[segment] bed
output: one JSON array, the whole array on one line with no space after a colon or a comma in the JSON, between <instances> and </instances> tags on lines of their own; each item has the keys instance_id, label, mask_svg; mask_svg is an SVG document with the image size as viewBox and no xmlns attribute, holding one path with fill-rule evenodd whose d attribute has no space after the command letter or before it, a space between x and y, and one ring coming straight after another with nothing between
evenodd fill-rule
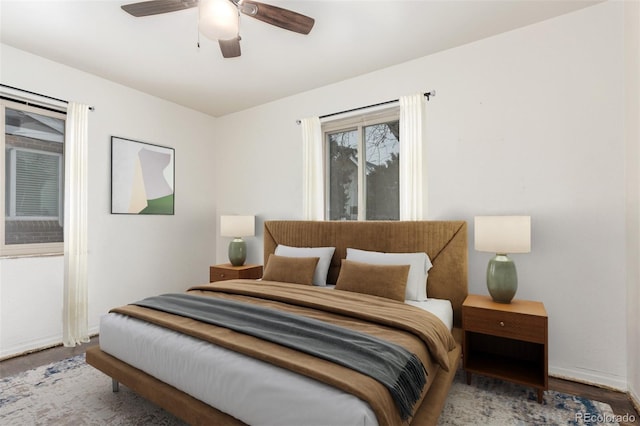
<instances>
[{"instance_id":1,"label":"bed","mask_svg":"<svg viewBox=\"0 0 640 426\"><path fill-rule=\"evenodd\" d=\"M146 306L126 306L115 309L103 319L105 325L112 321L107 337L101 327L100 346L87 350L87 362L125 386L191 424L221 425L264 424L321 424L316 421L300 422L304 416L323 415L323 424L345 424L352 421L342 420L340 410L359 416L358 424L397 424L436 425L460 359L461 349L461 306L467 294L467 227L464 221L429 221L399 222L379 221L355 222L267 221L264 225L264 248L265 266L271 259L281 259L282 248L334 247L326 277L327 288L267 280L263 281L237 280L193 287L186 293L196 296L215 294L217 298L247 301L269 307L284 305L295 314L315 316L316 304L325 299L327 305L332 307L329 313L318 313L320 320L343 325L345 316L349 317L347 328L372 330L367 319L378 311L400 323L417 323L415 327L423 327L421 308L396 301L386 302L379 297L330 288L350 271L358 271L358 262L344 261L348 250L391 253L426 253L432 266L428 271L426 290L429 300L447 301L451 308L451 341L445 352L423 348L415 349L427 372L426 382L408 416L398 414L386 388L372 378L332 362L303 354L301 360L288 362L296 350L217 326L203 325L192 319L177 319L170 313L149 312ZM156 368L136 364L156 357L127 354L131 347L137 345L148 349L153 342L162 342L177 358L169 364L161 358L156 359ZM244 415L229 407L230 401L243 401L243 411L263 413L274 407L286 406L293 417L241 421ZM414 334L432 332L403 329L396 336L388 335L390 325L385 323L373 332L399 341L416 340ZM200 373L192 379L180 372L178 365L186 365ZM201 395L203 385L222 390L221 396ZM174 333L177 343L172 343L163 333L153 338L155 331ZM214 358L213 373L205 374L203 365ZM264 292L267 301L255 302L256 293ZM236 365L237 357L249 357L248 364ZM351 319L351 311L361 311L359 318ZM302 400L289 401L292 392ZM156 349L147 353L164 353L166 349ZM232 336L224 341L218 340L222 334ZM142 329L132 332L131 322ZM353 309L352 304L360 304L361 308ZM198 328L191 332L182 327Z\"/></svg>"}]
</instances>

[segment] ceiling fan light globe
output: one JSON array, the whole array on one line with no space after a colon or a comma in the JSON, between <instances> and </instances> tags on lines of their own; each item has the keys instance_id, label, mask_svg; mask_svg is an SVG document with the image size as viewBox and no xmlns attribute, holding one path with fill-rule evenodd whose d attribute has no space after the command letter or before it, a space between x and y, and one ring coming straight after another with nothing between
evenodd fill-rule
<instances>
[{"instance_id":1,"label":"ceiling fan light globe","mask_svg":"<svg viewBox=\"0 0 640 426\"><path fill-rule=\"evenodd\" d=\"M199 31L206 37L213 40L227 40L236 38L238 34L239 22L239 14L236 6L231 2L227 0L199 0Z\"/></svg>"}]
</instances>

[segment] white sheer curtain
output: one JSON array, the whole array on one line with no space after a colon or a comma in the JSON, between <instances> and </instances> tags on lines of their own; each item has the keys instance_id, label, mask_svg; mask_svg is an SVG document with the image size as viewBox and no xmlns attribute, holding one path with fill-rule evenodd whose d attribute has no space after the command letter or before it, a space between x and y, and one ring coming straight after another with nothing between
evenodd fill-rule
<instances>
[{"instance_id":1,"label":"white sheer curtain","mask_svg":"<svg viewBox=\"0 0 640 426\"><path fill-rule=\"evenodd\" d=\"M64 220L64 258L65 262L64 275L63 319L63 346L75 346L80 343L89 341L88 328L88 286L87 261L88 255L87 232L87 218L88 198L87 177L88 123L89 106L70 102L67 111L65 138L65 197Z\"/></svg>"},{"instance_id":2,"label":"white sheer curtain","mask_svg":"<svg viewBox=\"0 0 640 426\"><path fill-rule=\"evenodd\" d=\"M404 96L399 99L400 109L399 127L400 143L399 185L400 189L399 199L400 205L400 220L424 220L424 206L423 172L423 137L424 95L420 93L415 95Z\"/></svg>"},{"instance_id":3,"label":"white sheer curtain","mask_svg":"<svg viewBox=\"0 0 640 426\"><path fill-rule=\"evenodd\" d=\"M303 147L303 218L306 220L324 220L324 184L322 134L320 121L318 117L305 118L301 120Z\"/></svg>"}]
</instances>

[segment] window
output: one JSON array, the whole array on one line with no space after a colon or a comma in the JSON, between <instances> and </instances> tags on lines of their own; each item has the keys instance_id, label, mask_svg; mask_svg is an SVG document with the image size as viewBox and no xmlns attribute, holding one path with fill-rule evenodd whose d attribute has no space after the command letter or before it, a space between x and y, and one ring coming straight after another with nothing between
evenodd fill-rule
<instances>
[{"instance_id":1,"label":"window","mask_svg":"<svg viewBox=\"0 0 640 426\"><path fill-rule=\"evenodd\" d=\"M2 186L3 195L0 200L3 205L4 219L0 227L2 255L19 255L49 253L59 253L63 251L64 159L64 138L65 118L64 114L2 100L1 105L4 118L1 145L4 182Z\"/></svg>"},{"instance_id":2,"label":"window","mask_svg":"<svg viewBox=\"0 0 640 426\"><path fill-rule=\"evenodd\" d=\"M395 109L323 124L326 157L326 195L327 217L331 220L399 220L399 111Z\"/></svg>"}]
</instances>

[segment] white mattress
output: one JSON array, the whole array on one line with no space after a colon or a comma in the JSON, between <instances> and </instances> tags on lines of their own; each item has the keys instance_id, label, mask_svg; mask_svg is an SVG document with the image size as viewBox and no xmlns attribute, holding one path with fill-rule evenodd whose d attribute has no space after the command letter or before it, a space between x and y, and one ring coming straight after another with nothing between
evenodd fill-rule
<instances>
[{"instance_id":1,"label":"white mattress","mask_svg":"<svg viewBox=\"0 0 640 426\"><path fill-rule=\"evenodd\" d=\"M369 426L378 424L375 415L368 404L354 396L314 380L275 366L203 341L139 320L122 315L111 313L101 317L100 334L100 346L102 350L133 366L250 425L299 426L352 425ZM406 302L434 313L451 329L453 313L449 300L430 299L424 302Z\"/></svg>"}]
</instances>

